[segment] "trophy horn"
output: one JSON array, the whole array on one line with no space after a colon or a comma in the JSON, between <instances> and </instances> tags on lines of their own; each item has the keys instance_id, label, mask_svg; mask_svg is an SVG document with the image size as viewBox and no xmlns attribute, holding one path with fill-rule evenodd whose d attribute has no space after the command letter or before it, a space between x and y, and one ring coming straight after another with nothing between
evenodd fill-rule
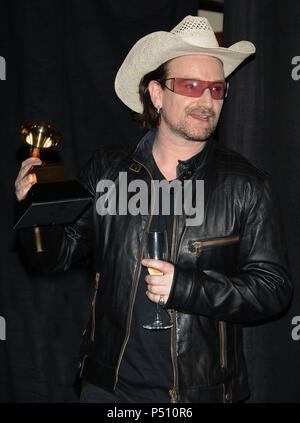
<instances>
[{"instance_id":1,"label":"trophy horn","mask_svg":"<svg viewBox=\"0 0 300 423\"><path fill-rule=\"evenodd\" d=\"M19 137L24 141L30 146L30 153L31 157L40 157L40 149L45 149L57 147L61 142L62 136L58 129L52 125L48 123L41 121L30 121L20 125L18 132Z\"/></svg>"}]
</instances>

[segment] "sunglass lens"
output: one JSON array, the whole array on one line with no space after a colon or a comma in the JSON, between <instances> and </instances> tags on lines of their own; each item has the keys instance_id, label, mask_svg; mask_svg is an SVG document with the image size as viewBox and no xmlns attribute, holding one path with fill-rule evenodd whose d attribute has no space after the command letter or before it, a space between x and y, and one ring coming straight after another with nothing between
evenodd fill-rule
<instances>
[{"instance_id":1,"label":"sunglass lens","mask_svg":"<svg viewBox=\"0 0 300 423\"><path fill-rule=\"evenodd\" d=\"M225 84L223 83L216 83L210 85L210 91L213 99L219 100L224 99L225 93Z\"/></svg>"},{"instance_id":2,"label":"sunglass lens","mask_svg":"<svg viewBox=\"0 0 300 423\"><path fill-rule=\"evenodd\" d=\"M195 80L191 79L179 78L175 78L174 84L173 91L178 94L190 97L201 97L201 96L206 88L209 88L213 99L220 100L224 99L226 87L225 83L221 82L214 82Z\"/></svg>"},{"instance_id":3,"label":"sunglass lens","mask_svg":"<svg viewBox=\"0 0 300 423\"><path fill-rule=\"evenodd\" d=\"M175 81L174 88L174 92L185 96L194 97L199 97L203 94L203 90L201 82L203 81L188 79L180 78L176 78Z\"/></svg>"}]
</instances>

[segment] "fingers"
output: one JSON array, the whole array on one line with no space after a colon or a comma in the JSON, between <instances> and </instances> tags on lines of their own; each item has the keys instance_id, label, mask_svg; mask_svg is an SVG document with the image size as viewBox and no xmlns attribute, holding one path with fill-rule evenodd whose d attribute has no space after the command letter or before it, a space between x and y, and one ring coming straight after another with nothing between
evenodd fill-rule
<instances>
[{"instance_id":1,"label":"fingers","mask_svg":"<svg viewBox=\"0 0 300 423\"><path fill-rule=\"evenodd\" d=\"M149 284L153 285L162 286L167 284L167 282L162 276L164 275L148 275L145 277L145 281Z\"/></svg>"},{"instance_id":2,"label":"fingers","mask_svg":"<svg viewBox=\"0 0 300 423\"><path fill-rule=\"evenodd\" d=\"M160 283L162 284L154 283L152 282L154 281L148 279L148 281L147 282L147 277L145 280L147 284L147 289L149 292L150 293L158 296L162 295L167 296L169 295L170 288L169 290L169 285L165 283L166 284Z\"/></svg>"},{"instance_id":3,"label":"fingers","mask_svg":"<svg viewBox=\"0 0 300 423\"><path fill-rule=\"evenodd\" d=\"M16 196L18 200L19 201L24 200L29 190L36 182L36 178L34 174L29 174L29 175L25 177L20 181L15 183L15 190Z\"/></svg>"},{"instance_id":4,"label":"fingers","mask_svg":"<svg viewBox=\"0 0 300 423\"><path fill-rule=\"evenodd\" d=\"M142 261L142 265L147 267L150 268L156 269L156 270L161 272L164 274L166 274L172 271L173 270L173 266L171 263L161 260L147 259L143 259Z\"/></svg>"},{"instance_id":5,"label":"fingers","mask_svg":"<svg viewBox=\"0 0 300 423\"><path fill-rule=\"evenodd\" d=\"M42 161L38 158L29 158L22 163L21 168L16 179L15 184L15 190L16 196L18 200L19 201L23 200L26 196L28 192L32 185L36 184L36 175L34 174L28 174L28 173L32 167L33 166L41 165Z\"/></svg>"},{"instance_id":6,"label":"fingers","mask_svg":"<svg viewBox=\"0 0 300 423\"><path fill-rule=\"evenodd\" d=\"M42 162L39 158L35 158L31 157L22 162L22 163L17 179L22 179L28 172L31 168L33 166L37 166L42 164Z\"/></svg>"},{"instance_id":7,"label":"fingers","mask_svg":"<svg viewBox=\"0 0 300 423\"><path fill-rule=\"evenodd\" d=\"M149 299L157 304L163 295L165 304L168 300L173 280L174 270L174 265L170 263L162 261L154 260L147 260L149 259L141 261L143 265L152 265L155 269L160 268L160 270L164 270L164 273L161 275L155 275L151 273L145 277L145 281L147 284L147 289L146 294Z\"/></svg>"},{"instance_id":8,"label":"fingers","mask_svg":"<svg viewBox=\"0 0 300 423\"><path fill-rule=\"evenodd\" d=\"M155 302L153 303L158 303L160 299L161 295L163 297L164 301L165 305L168 300L169 296L169 295L166 291L164 294L161 290L159 294L155 294L151 291L148 289L147 288L146 294L149 300Z\"/></svg>"}]
</instances>

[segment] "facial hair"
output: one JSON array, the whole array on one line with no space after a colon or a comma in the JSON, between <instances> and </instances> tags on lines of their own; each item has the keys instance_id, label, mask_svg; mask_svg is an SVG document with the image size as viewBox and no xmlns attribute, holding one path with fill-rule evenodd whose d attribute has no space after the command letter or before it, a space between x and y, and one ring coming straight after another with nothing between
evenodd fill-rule
<instances>
[{"instance_id":1,"label":"facial hair","mask_svg":"<svg viewBox=\"0 0 300 423\"><path fill-rule=\"evenodd\" d=\"M215 130L218 122L218 117L216 120L216 114L214 110L210 108L197 107L192 109L187 109L185 114L185 118L183 121L176 124L172 123L162 108L161 113L161 117L172 132L189 141L195 141L197 142L202 141L206 141L212 134ZM206 129L202 128L200 134L200 130L190 128L187 122L188 116L193 114L198 115L208 115L211 120L211 124ZM203 134L203 130L205 131Z\"/></svg>"}]
</instances>

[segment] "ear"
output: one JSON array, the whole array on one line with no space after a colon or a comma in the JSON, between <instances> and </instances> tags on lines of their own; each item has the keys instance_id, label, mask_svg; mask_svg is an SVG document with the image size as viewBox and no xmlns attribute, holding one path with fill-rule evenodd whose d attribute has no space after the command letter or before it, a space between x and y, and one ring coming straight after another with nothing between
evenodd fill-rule
<instances>
[{"instance_id":1,"label":"ear","mask_svg":"<svg viewBox=\"0 0 300 423\"><path fill-rule=\"evenodd\" d=\"M151 81L150 81L148 85L148 89L152 103L155 108L162 107L162 88L159 82L153 80Z\"/></svg>"}]
</instances>

